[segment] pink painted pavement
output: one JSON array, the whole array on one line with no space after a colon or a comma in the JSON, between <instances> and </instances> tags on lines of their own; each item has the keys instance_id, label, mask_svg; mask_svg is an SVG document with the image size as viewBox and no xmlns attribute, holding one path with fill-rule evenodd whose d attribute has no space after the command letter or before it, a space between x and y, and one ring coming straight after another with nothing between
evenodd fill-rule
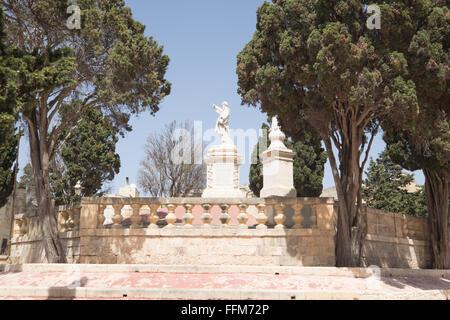
<instances>
[{"instance_id":1,"label":"pink painted pavement","mask_svg":"<svg viewBox=\"0 0 450 320\"><path fill-rule=\"evenodd\" d=\"M0 287L66 287L75 285L80 287L103 288L175 288L198 289L240 289L263 290L296 290L319 291L351 291L362 292L374 289L378 292L393 293L405 293L417 291L436 290L450 290L450 279L426 277L384 277L379 280L372 278L357 278L342 276L317 276L257 273L157 273L135 272L110 272L106 273L98 272L1 272L0 277ZM8 299L8 297L2 297L0 291L0 299Z\"/></svg>"}]
</instances>

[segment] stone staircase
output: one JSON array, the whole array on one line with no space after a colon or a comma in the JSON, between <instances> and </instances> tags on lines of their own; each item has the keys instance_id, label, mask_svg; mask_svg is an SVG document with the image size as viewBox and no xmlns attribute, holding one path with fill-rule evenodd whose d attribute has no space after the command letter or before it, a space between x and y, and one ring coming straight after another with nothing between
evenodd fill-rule
<instances>
[{"instance_id":1,"label":"stone staircase","mask_svg":"<svg viewBox=\"0 0 450 320\"><path fill-rule=\"evenodd\" d=\"M243 266L161 265L117 265L43 264L25 264L23 265L0 265L0 299L170 299L197 300L220 299L245 300L249 299L260 300L326 300L393 299L450 299L450 270L387 269L315 267Z\"/></svg>"}]
</instances>

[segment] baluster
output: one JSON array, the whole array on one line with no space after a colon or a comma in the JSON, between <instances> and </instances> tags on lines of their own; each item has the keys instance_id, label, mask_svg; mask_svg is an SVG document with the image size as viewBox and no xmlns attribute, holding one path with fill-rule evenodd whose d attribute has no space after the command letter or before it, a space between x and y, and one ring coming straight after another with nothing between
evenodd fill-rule
<instances>
[{"instance_id":1,"label":"baluster","mask_svg":"<svg viewBox=\"0 0 450 320\"><path fill-rule=\"evenodd\" d=\"M248 219L247 211L248 205L244 203L241 203L239 206L240 210L240 214L237 217L237 219L239 223L239 228L243 228L241 229L247 228L247 222L249 218Z\"/></svg>"},{"instance_id":2,"label":"baluster","mask_svg":"<svg viewBox=\"0 0 450 320\"><path fill-rule=\"evenodd\" d=\"M222 225L227 225L230 221L231 217L229 216L228 211L229 205L227 204L221 204L220 207L222 209L222 213L219 218L220 222L221 220Z\"/></svg>"},{"instance_id":3,"label":"baluster","mask_svg":"<svg viewBox=\"0 0 450 320\"><path fill-rule=\"evenodd\" d=\"M149 228L158 228L158 226L157 224L159 220L158 212L157 211L160 206L159 204L157 205L151 205L149 206L151 210L149 219L150 223L148 227Z\"/></svg>"},{"instance_id":4,"label":"baluster","mask_svg":"<svg viewBox=\"0 0 450 320\"><path fill-rule=\"evenodd\" d=\"M211 223L213 219L212 214L211 216L210 211L211 205L206 203L202 205L204 212L201 218L201 220L203 223L203 227L210 227Z\"/></svg>"},{"instance_id":5,"label":"baluster","mask_svg":"<svg viewBox=\"0 0 450 320\"><path fill-rule=\"evenodd\" d=\"M114 210L114 215L112 218L113 224L112 228L122 228L122 226L121 224L123 220L123 216L121 215L121 211L124 206L124 204L113 204L112 206Z\"/></svg>"},{"instance_id":6,"label":"baluster","mask_svg":"<svg viewBox=\"0 0 450 320\"><path fill-rule=\"evenodd\" d=\"M265 214L265 209L266 205L264 204L259 204L257 205L258 211L258 213L256 217L256 222L257 220L258 224L256 227L258 229L265 229L268 227L264 224L266 223L268 218L267 217Z\"/></svg>"},{"instance_id":7,"label":"baluster","mask_svg":"<svg viewBox=\"0 0 450 320\"><path fill-rule=\"evenodd\" d=\"M186 204L184 205L185 209L185 215L183 216L183 220L185 224L185 227L193 227L192 222L193 224L194 217L191 212L192 205L190 204Z\"/></svg>"},{"instance_id":8,"label":"baluster","mask_svg":"<svg viewBox=\"0 0 450 320\"><path fill-rule=\"evenodd\" d=\"M60 222L61 229L59 230L62 232L66 232L68 228L67 223L68 216L68 212L65 210L60 212L61 218L62 218Z\"/></svg>"},{"instance_id":9,"label":"baluster","mask_svg":"<svg viewBox=\"0 0 450 320\"><path fill-rule=\"evenodd\" d=\"M169 204L167 205L168 211L168 213L166 217L165 216L166 223L167 221L167 226L165 226L171 228L175 227L174 223L176 222L177 218L175 214L174 215L175 207L177 207L173 204Z\"/></svg>"},{"instance_id":10,"label":"baluster","mask_svg":"<svg viewBox=\"0 0 450 320\"><path fill-rule=\"evenodd\" d=\"M297 204L293 206L294 212L292 219L294 222L294 224L293 228L295 229L299 229L303 227L302 225L304 218L301 211L302 207L301 205L297 205Z\"/></svg>"},{"instance_id":11,"label":"baluster","mask_svg":"<svg viewBox=\"0 0 450 320\"><path fill-rule=\"evenodd\" d=\"M140 204L131 204L130 206L132 209L132 216L130 217L131 223L130 229L136 229L140 228L141 217L139 213L142 205Z\"/></svg>"},{"instance_id":12,"label":"baluster","mask_svg":"<svg viewBox=\"0 0 450 320\"><path fill-rule=\"evenodd\" d=\"M106 205L99 205L98 208L97 224L97 228L102 228L104 227L104 223L106 219L106 217L104 215L104 210L106 209Z\"/></svg>"},{"instance_id":13,"label":"baluster","mask_svg":"<svg viewBox=\"0 0 450 320\"><path fill-rule=\"evenodd\" d=\"M69 209L67 210L68 216L68 218L66 222L66 227L67 225L66 231L72 231L75 225L74 220L74 209Z\"/></svg>"},{"instance_id":14,"label":"baluster","mask_svg":"<svg viewBox=\"0 0 450 320\"><path fill-rule=\"evenodd\" d=\"M284 229L284 227L283 223L285 222L286 218L284 214L285 203L278 203L274 205L274 206L276 214L274 218L274 220L276 223L275 229Z\"/></svg>"}]
</instances>

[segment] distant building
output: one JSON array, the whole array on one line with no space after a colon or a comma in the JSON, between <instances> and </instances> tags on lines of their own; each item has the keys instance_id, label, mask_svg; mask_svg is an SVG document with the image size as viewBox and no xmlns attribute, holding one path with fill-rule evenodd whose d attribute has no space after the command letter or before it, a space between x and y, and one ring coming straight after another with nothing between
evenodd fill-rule
<instances>
[{"instance_id":1,"label":"distant building","mask_svg":"<svg viewBox=\"0 0 450 320\"><path fill-rule=\"evenodd\" d=\"M321 196L320 194L320 197L328 198L329 197L335 198L333 199L338 200L337 194L336 187L329 187L331 188L323 189Z\"/></svg>"},{"instance_id":2,"label":"distant building","mask_svg":"<svg viewBox=\"0 0 450 320\"><path fill-rule=\"evenodd\" d=\"M338 200L336 188L335 186L328 188L323 190L321 195L319 196L322 197L332 197L336 200ZM405 188L408 193L412 193L416 192L422 188L424 186L417 185L415 181L414 180L409 184L405 187Z\"/></svg>"}]
</instances>

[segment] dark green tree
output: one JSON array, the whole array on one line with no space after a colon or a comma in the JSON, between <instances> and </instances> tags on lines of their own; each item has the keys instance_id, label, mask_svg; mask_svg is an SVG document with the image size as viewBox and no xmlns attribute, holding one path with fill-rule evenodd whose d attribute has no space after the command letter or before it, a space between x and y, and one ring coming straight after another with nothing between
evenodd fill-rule
<instances>
[{"instance_id":1,"label":"dark green tree","mask_svg":"<svg viewBox=\"0 0 450 320\"><path fill-rule=\"evenodd\" d=\"M400 165L393 163L385 149L375 161L371 160L366 173L367 177L364 181L362 192L363 198L368 207L386 211L418 216L426 216L425 197L422 189L412 192L408 192L407 188L414 180L414 175L405 173Z\"/></svg>"},{"instance_id":2,"label":"dark green tree","mask_svg":"<svg viewBox=\"0 0 450 320\"><path fill-rule=\"evenodd\" d=\"M17 187L26 190L27 197L29 197L29 199L33 199L35 194L34 187L34 183L33 170L30 163L28 163L23 167L22 172L22 174L19 179L18 182Z\"/></svg>"},{"instance_id":3,"label":"dark green tree","mask_svg":"<svg viewBox=\"0 0 450 320\"><path fill-rule=\"evenodd\" d=\"M260 192L263 187L263 168L262 163L260 158L260 154L267 149L269 143L268 134L270 127L265 123L263 123L261 129L261 133L264 133L259 137L258 141L253 150L251 158L252 159L249 172L249 189L253 192L255 196L260 197Z\"/></svg>"},{"instance_id":4,"label":"dark green tree","mask_svg":"<svg viewBox=\"0 0 450 320\"><path fill-rule=\"evenodd\" d=\"M20 112L28 132L31 162L34 171L36 199L38 204L38 213L47 260L54 263L66 261L57 230L57 219L54 202L51 197L50 174L50 166L55 154L61 134L69 129L68 136L75 129L83 112L91 108L101 109L104 115L110 117L112 123L122 130L131 115L146 111L153 115L159 110L158 105L163 98L170 93L170 83L164 78L169 61L162 48L150 37L144 36L145 26L133 19L131 11L122 0L79 0L75 1L43 0L18 1L14 0L0 0L0 5L5 11L5 21L8 40L29 55L26 72L21 76L26 82L22 85L20 93L24 102ZM81 10L79 30L75 24L67 24L71 17L67 12L68 5L77 5ZM64 118L60 111L68 104L72 108L70 116Z\"/></svg>"},{"instance_id":5,"label":"dark green tree","mask_svg":"<svg viewBox=\"0 0 450 320\"><path fill-rule=\"evenodd\" d=\"M74 188L79 180L82 188L81 196L91 196L96 195L98 191L102 189L104 182L113 180L114 176L119 172L120 166L120 159L119 155L115 153L116 144L118 140L118 130L114 127L109 118L103 116L100 110L96 109L88 109L83 114L80 123L72 130L70 135L67 137L68 128L60 136L61 140L67 136L66 141L61 141L52 163L50 180L52 193L57 205L74 203L80 200L76 194Z\"/></svg>"},{"instance_id":6,"label":"dark green tree","mask_svg":"<svg viewBox=\"0 0 450 320\"><path fill-rule=\"evenodd\" d=\"M292 139L286 138L284 142L287 147L295 152L293 166L294 182L294 186L297 191L297 197L319 197L322 192L323 187L324 167L327 160L327 155L321 144L321 139L309 130L305 130L302 139L294 142ZM260 146L269 146L270 143L266 134L260 137L259 142L254 149L252 157L256 158L256 163L252 163L250 167L249 182L249 187L256 196L260 196L260 191L263 187L262 164L259 155L264 151ZM263 132L268 132L269 128L268 124L263 124L262 128Z\"/></svg>"},{"instance_id":7,"label":"dark green tree","mask_svg":"<svg viewBox=\"0 0 450 320\"><path fill-rule=\"evenodd\" d=\"M259 107L270 116L280 115L283 129L288 136L295 137L307 123L324 142L336 186L338 197L338 210L336 248L336 266L359 266L361 262L361 253L363 234L361 211L362 207L361 189L363 172L373 140L379 129L381 120L388 116L403 118L405 122L417 112L417 101L413 82L405 80L408 72L405 57L394 48L377 45L381 36L379 30L370 30L365 26L369 15L363 2L354 0L341 1L291 0L275 0L263 3L258 9L256 30L252 39L237 56L238 91L242 98L242 103ZM383 16L395 13L396 7L382 11ZM398 23L391 23L394 29L403 27ZM422 22L412 20L412 24L418 25Z\"/></svg>"},{"instance_id":8,"label":"dark green tree","mask_svg":"<svg viewBox=\"0 0 450 320\"><path fill-rule=\"evenodd\" d=\"M449 120L450 106L450 92L448 84L450 72L449 64L450 54L450 11L448 7L448 1L439 1L416 1L412 8L409 3L398 2L395 7L399 12L386 17L385 23L389 25L398 24L402 26L401 34L393 28L384 28L382 45L394 47L406 57L408 68L408 78L415 83L419 108L415 118L405 122L400 118L392 118L383 125L384 138L388 145L389 154L394 161L409 170L422 170L425 177L426 200L431 234L430 235L434 268L443 269L450 269L449 198L450 160L450 124Z\"/></svg>"},{"instance_id":9,"label":"dark green tree","mask_svg":"<svg viewBox=\"0 0 450 320\"><path fill-rule=\"evenodd\" d=\"M13 167L16 158L18 137L16 130L15 124L17 120L17 111L19 102L17 95L19 81L17 73L20 70L21 62L20 56L14 47L6 44L4 29L4 14L0 7L0 207L4 206L13 189L15 175Z\"/></svg>"}]
</instances>

